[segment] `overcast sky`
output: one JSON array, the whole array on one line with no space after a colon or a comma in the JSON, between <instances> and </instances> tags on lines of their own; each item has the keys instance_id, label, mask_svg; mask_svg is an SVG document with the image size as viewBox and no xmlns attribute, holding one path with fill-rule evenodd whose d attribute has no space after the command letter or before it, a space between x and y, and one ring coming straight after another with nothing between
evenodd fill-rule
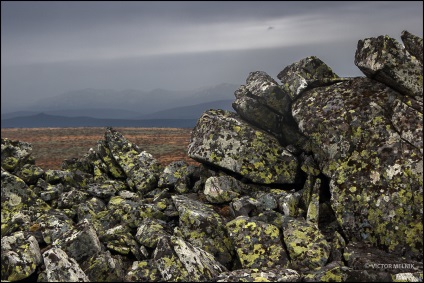
<instances>
[{"instance_id":1,"label":"overcast sky","mask_svg":"<svg viewBox=\"0 0 424 283\"><path fill-rule=\"evenodd\" d=\"M358 40L386 34L400 41L400 33L404 30L423 37L423 1L368 2L360 1L349 2L255 1L182 2L68 1L33 1L27 2L1 1L1 112L8 112L29 104L39 98L55 96L67 91L88 88L123 90L128 89L151 90L157 88L176 90L187 90L224 83L244 84L249 72L261 70L274 77L286 66L310 55L318 56L340 76L363 76L353 62Z\"/></svg>"}]
</instances>

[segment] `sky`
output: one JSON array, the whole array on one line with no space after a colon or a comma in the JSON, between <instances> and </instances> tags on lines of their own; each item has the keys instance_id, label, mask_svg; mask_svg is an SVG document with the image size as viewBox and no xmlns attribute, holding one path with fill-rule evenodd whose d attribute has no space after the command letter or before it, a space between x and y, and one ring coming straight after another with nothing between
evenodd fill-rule
<instances>
[{"instance_id":1,"label":"sky","mask_svg":"<svg viewBox=\"0 0 424 283\"><path fill-rule=\"evenodd\" d=\"M172 90L188 90L225 83L242 85L251 71L264 71L279 82L276 75L287 66L308 56L316 56L325 62L338 76L364 76L354 64L354 56L358 40L381 35L388 35L400 41L400 33L405 29L418 36L423 37L423 1L343 1L337 2L327 1L174 1L1 1L1 112L5 113L21 109L41 98L56 96L69 91L88 88L121 90L132 89L149 91L158 88Z\"/></svg>"}]
</instances>

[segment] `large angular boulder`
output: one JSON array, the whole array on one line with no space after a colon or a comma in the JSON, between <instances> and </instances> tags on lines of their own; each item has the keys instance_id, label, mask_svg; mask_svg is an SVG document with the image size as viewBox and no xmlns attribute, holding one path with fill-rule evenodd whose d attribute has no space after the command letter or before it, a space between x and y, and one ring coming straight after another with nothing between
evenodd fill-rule
<instances>
[{"instance_id":1,"label":"large angular boulder","mask_svg":"<svg viewBox=\"0 0 424 283\"><path fill-rule=\"evenodd\" d=\"M108 147L113 158L116 164L118 164L127 177L127 182L129 186L142 195L154 189L157 185L160 172L159 164L152 155L142 150L136 145L130 142L118 132L109 127L105 134L105 142Z\"/></svg>"},{"instance_id":2,"label":"large angular boulder","mask_svg":"<svg viewBox=\"0 0 424 283\"><path fill-rule=\"evenodd\" d=\"M276 139L263 131L252 127L247 123L241 119L234 113L222 110L208 110L200 117L196 126L193 130L191 140L188 151L189 156L198 161L208 163L231 171L237 173L253 182L265 184L276 184L295 183L298 164L297 158L286 149L280 145Z\"/></svg>"},{"instance_id":3,"label":"large angular boulder","mask_svg":"<svg viewBox=\"0 0 424 283\"><path fill-rule=\"evenodd\" d=\"M423 39L408 32L408 31L404 30L401 34L401 38L404 44L405 48L409 53L417 58L421 63L422 65L423 61Z\"/></svg>"},{"instance_id":4,"label":"large angular boulder","mask_svg":"<svg viewBox=\"0 0 424 283\"><path fill-rule=\"evenodd\" d=\"M287 267L288 263L288 257L283 247L280 237L280 231L276 226L260 221L252 219L246 216L240 216L226 224L229 234L235 248L242 268L263 268L261 267L272 268L278 266L282 266Z\"/></svg>"},{"instance_id":5,"label":"large angular boulder","mask_svg":"<svg viewBox=\"0 0 424 283\"><path fill-rule=\"evenodd\" d=\"M40 249L37 241L35 237L21 231L5 237L2 237L1 242L1 280L14 281L21 280L27 278L35 272L36 268L42 261Z\"/></svg>"},{"instance_id":6,"label":"large angular boulder","mask_svg":"<svg viewBox=\"0 0 424 283\"><path fill-rule=\"evenodd\" d=\"M186 242L182 239L178 237L173 236L171 237L162 237L159 241L158 246L155 250L153 258L154 258L154 262L160 273L164 281L183 281L188 282L192 281L201 282L205 282L210 281L221 273L227 271L225 267L215 260L214 256L209 253Z\"/></svg>"},{"instance_id":7,"label":"large angular boulder","mask_svg":"<svg viewBox=\"0 0 424 283\"><path fill-rule=\"evenodd\" d=\"M332 69L316 56L309 56L284 68L276 77L282 82L282 89L289 95L292 100L296 100L301 93L308 89L320 86L328 85L345 80L347 78L341 78L331 70Z\"/></svg>"},{"instance_id":8,"label":"large angular boulder","mask_svg":"<svg viewBox=\"0 0 424 283\"><path fill-rule=\"evenodd\" d=\"M174 195L172 198L179 213L179 231L184 239L195 246L200 248L216 257L217 260L223 265L228 266L232 260L232 255L234 254L231 241L227 234L223 218L210 207L198 201L190 199L187 197L178 195Z\"/></svg>"},{"instance_id":9,"label":"large angular boulder","mask_svg":"<svg viewBox=\"0 0 424 283\"><path fill-rule=\"evenodd\" d=\"M303 133L310 138L315 158L323 174L330 178L331 204L342 227L349 238L367 241L393 252L418 255L422 253L422 237L414 236L422 233L422 208L423 204L422 191L423 180L422 121L423 113L405 105L401 94L383 84L367 78L356 78L349 81L307 90L292 106L293 115Z\"/></svg>"},{"instance_id":10,"label":"large angular boulder","mask_svg":"<svg viewBox=\"0 0 424 283\"><path fill-rule=\"evenodd\" d=\"M314 270L319 269L326 264L330 253L330 245L325 239L323 234L319 230L317 225L302 218L294 218L286 216L283 218L282 229L284 242L291 260L291 267L297 270Z\"/></svg>"},{"instance_id":11,"label":"large angular boulder","mask_svg":"<svg viewBox=\"0 0 424 283\"><path fill-rule=\"evenodd\" d=\"M236 99L232 105L235 110L245 121L270 133L274 136L284 145L296 145L301 148L306 138L298 131L297 126L292 117L290 110L291 98L267 73L260 71L251 72L246 80L246 85L242 85L235 93Z\"/></svg>"},{"instance_id":12,"label":"large angular boulder","mask_svg":"<svg viewBox=\"0 0 424 283\"><path fill-rule=\"evenodd\" d=\"M91 224L88 220L84 219L81 223L77 224L74 228L64 233L57 239L53 242L53 246L59 248L65 252L69 256L79 262L83 261L83 260L96 254L101 251L101 244L95 230Z\"/></svg>"},{"instance_id":13,"label":"large angular boulder","mask_svg":"<svg viewBox=\"0 0 424 283\"><path fill-rule=\"evenodd\" d=\"M46 269L46 276L47 282L90 282L88 277L81 268L78 263L74 258L68 256L61 248L54 247L43 253L44 262Z\"/></svg>"},{"instance_id":14,"label":"large angular boulder","mask_svg":"<svg viewBox=\"0 0 424 283\"><path fill-rule=\"evenodd\" d=\"M355 64L367 77L372 78L389 86L403 94L411 97L418 101L423 102L423 68L422 63L417 58L413 56L396 40L388 36L380 36L376 38L367 38L359 41L355 56Z\"/></svg>"}]
</instances>

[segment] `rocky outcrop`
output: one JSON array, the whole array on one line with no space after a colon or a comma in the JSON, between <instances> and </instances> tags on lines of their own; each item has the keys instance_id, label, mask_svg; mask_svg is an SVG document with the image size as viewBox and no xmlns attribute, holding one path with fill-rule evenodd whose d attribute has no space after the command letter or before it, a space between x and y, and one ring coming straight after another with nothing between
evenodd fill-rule
<instances>
[{"instance_id":1,"label":"rocky outcrop","mask_svg":"<svg viewBox=\"0 0 424 283\"><path fill-rule=\"evenodd\" d=\"M195 167L179 160L163 167L148 153L111 128L106 128L104 138L82 158L65 160L61 170L44 170L36 166L29 143L2 139L1 153L2 261L2 281L127 281L212 281L216 282L253 281L305 282L326 281L423 281L422 194L423 176L422 103L422 39L404 31L401 36L405 46L386 36L360 40L354 61L366 77L341 78L317 57L311 56L290 65L278 74L279 84L263 71L251 72L246 81L235 93L234 112L210 109L202 115L192 133L188 154L202 164Z\"/></svg>"},{"instance_id":2,"label":"rocky outcrop","mask_svg":"<svg viewBox=\"0 0 424 283\"><path fill-rule=\"evenodd\" d=\"M199 119L197 124L192 133L192 139L188 151L189 156L198 161L215 165L238 174L256 183L267 184L279 184L294 183L296 180L296 173L298 165L298 160L292 153L278 143L277 139L262 130L252 127L235 114L231 112L220 110L211 110L204 113Z\"/></svg>"}]
</instances>

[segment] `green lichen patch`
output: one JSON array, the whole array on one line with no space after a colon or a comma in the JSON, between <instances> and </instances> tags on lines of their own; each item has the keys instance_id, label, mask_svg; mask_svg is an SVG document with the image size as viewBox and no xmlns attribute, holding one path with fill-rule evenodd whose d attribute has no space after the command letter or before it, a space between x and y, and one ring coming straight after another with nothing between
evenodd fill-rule
<instances>
[{"instance_id":1,"label":"green lichen patch","mask_svg":"<svg viewBox=\"0 0 424 283\"><path fill-rule=\"evenodd\" d=\"M329 257L330 250L330 246L323 235L318 228L316 224L306 221L301 218L293 218L285 216L282 227L284 243L286 244L287 250L291 260L291 266L296 269L312 270L320 268L325 265Z\"/></svg>"},{"instance_id":2,"label":"green lichen patch","mask_svg":"<svg viewBox=\"0 0 424 283\"><path fill-rule=\"evenodd\" d=\"M240 216L226 224L229 235L236 250L238 258L240 261L242 268L254 268L267 267L271 268L278 265L287 266L288 262L287 255L282 245L279 229L273 225L264 222L251 219L245 216Z\"/></svg>"}]
</instances>

